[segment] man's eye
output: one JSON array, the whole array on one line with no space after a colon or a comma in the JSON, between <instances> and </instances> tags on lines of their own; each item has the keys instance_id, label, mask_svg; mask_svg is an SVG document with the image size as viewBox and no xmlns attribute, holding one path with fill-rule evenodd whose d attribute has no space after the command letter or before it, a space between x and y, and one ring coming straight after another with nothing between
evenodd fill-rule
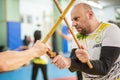
<instances>
[{"instance_id":1,"label":"man's eye","mask_svg":"<svg viewBox=\"0 0 120 80\"><path fill-rule=\"evenodd\" d=\"M77 20L77 18L74 19Z\"/></svg>"},{"instance_id":2,"label":"man's eye","mask_svg":"<svg viewBox=\"0 0 120 80\"><path fill-rule=\"evenodd\" d=\"M77 21L80 19L78 18L73 19L76 21Z\"/></svg>"}]
</instances>

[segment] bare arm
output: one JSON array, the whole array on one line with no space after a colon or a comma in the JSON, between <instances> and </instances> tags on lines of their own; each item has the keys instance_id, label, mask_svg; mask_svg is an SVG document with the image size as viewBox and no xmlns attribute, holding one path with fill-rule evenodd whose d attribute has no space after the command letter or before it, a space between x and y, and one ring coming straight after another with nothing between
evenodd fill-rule
<instances>
[{"instance_id":1,"label":"bare arm","mask_svg":"<svg viewBox=\"0 0 120 80\"><path fill-rule=\"evenodd\" d=\"M19 68L26 63L31 60L35 57L38 57L44 54L44 52L45 54L48 49L46 46L38 41L37 41L35 45L30 49L23 51L19 52L15 51L8 51L0 53L0 72L2 72L14 70Z\"/></svg>"},{"instance_id":2,"label":"bare arm","mask_svg":"<svg viewBox=\"0 0 120 80\"><path fill-rule=\"evenodd\" d=\"M31 53L34 51L29 52L31 51L27 50L22 52L11 51L7 51L0 54L0 72L14 70L20 67L26 63L30 60L34 58L35 57L34 53Z\"/></svg>"}]
</instances>

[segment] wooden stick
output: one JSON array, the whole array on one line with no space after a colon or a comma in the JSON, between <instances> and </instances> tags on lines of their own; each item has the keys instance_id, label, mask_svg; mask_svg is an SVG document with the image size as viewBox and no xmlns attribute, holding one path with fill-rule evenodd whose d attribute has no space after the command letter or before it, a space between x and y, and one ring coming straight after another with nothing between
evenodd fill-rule
<instances>
[{"instance_id":1,"label":"wooden stick","mask_svg":"<svg viewBox=\"0 0 120 80\"><path fill-rule=\"evenodd\" d=\"M65 17L64 16L64 20L67 25L68 28L74 39L79 48L81 48L81 46L78 40L75 36L70 26L70 25ZM62 13L62 10L57 0L54 0L55 3L60 13ZM90 69L94 68L93 67L91 63L89 62L91 61L87 61L87 63Z\"/></svg>"},{"instance_id":2,"label":"wooden stick","mask_svg":"<svg viewBox=\"0 0 120 80\"><path fill-rule=\"evenodd\" d=\"M71 0L70 2L61 15L55 24L49 32L45 38L44 37L43 43L46 43L48 40L52 35L54 33L58 26L64 18L68 11L75 1L76 0ZM50 51L48 51L48 53L49 55L53 57L56 56L55 54ZM52 55L53 55L54 56L52 56Z\"/></svg>"}]
</instances>

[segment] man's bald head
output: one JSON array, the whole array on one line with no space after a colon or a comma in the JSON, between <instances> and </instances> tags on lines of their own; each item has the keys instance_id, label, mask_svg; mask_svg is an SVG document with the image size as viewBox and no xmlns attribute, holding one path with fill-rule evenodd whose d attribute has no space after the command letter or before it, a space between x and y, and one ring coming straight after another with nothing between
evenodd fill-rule
<instances>
[{"instance_id":1,"label":"man's bald head","mask_svg":"<svg viewBox=\"0 0 120 80\"><path fill-rule=\"evenodd\" d=\"M80 3L76 5L75 5L73 9L73 10L77 9L77 10L81 9L82 11L82 9L86 11L88 10L92 10L91 6L86 3Z\"/></svg>"}]
</instances>

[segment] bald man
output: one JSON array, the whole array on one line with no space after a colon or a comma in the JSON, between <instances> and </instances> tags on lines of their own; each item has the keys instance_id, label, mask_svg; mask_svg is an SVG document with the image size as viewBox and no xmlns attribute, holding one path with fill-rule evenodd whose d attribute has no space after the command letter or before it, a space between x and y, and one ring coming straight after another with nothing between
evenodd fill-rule
<instances>
[{"instance_id":1,"label":"bald man","mask_svg":"<svg viewBox=\"0 0 120 80\"><path fill-rule=\"evenodd\" d=\"M71 51L71 55L70 58L67 58L61 55L56 56L52 61L52 63L56 65L57 67L61 69L65 68L69 68L70 71L78 71L82 72L83 78L83 80L116 80L120 78L120 37L116 36L119 35L120 35L120 30L118 26L117 25L103 22L99 22L96 18L91 7L88 4L84 3L80 3L76 5L75 5L71 13L72 24L76 29L79 34L80 37L79 38L81 44L81 49L74 49ZM92 69L89 68L87 64L86 64L88 60L92 63L93 67Z\"/></svg>"}]
</instances>

